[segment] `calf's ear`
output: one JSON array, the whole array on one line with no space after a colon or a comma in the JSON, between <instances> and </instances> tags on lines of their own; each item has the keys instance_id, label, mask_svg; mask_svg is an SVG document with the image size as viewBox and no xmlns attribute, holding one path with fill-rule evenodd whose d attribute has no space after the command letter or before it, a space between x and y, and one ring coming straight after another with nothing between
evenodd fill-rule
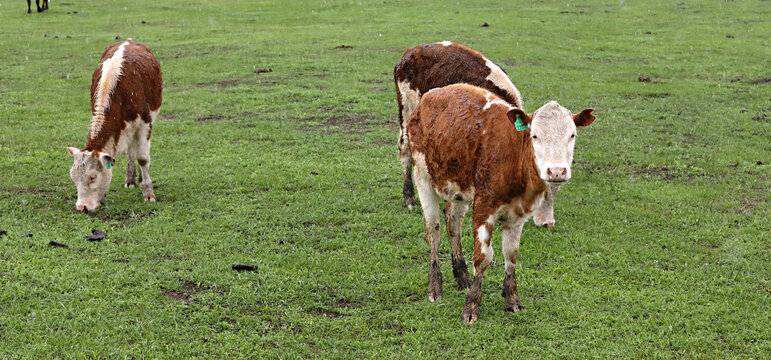
<instances>
[{"instance_id":1,"label":"calf's ear","mask_svg":"<svg viewBox=\"0 0 771 360\"><path fill-rule=\"evenodd\" d=\"M511 123L517 126L519 132L519 128L517 125L517 121L521 121L521 124L528 125L532 122L532 114L527 114L522 110L518 108L513 108L507 112L507 116Z\"/></svg>"},{"instance_id":2,"label":"calf's ear","mask_svg":"<svg viewBox=\"0 0 771 360\"><path fill-rule=\"evenodd\" d=\"M76 148L72 147L67 147L67 149L71 157L74 157L80 150Z\"/></svg>"},{"instance_id":3,"label":"calf's ear","mask_svg":"<svg viewBox=\"0 0 771 360\"><path fill-rule=\"evenodd\" d=\"M107 169L111 169L114 164L114 158L112 158L109 154L105 153L101 153L100 156L100 161L102 165L103 166Z\"/></svg>"},{"instance_id":4,"label":"calf's ear","mask_svg":"<svg viewBox=\"0 0 771 360\"><path fill-rule=\"evenodd\" d=\"M595 119L595 116L590 113L594 110L590 108L586 108L579 113L573 114L573 118L574 122L577 127L581 127L590 125Z\"/></svg>"}]
</instances>

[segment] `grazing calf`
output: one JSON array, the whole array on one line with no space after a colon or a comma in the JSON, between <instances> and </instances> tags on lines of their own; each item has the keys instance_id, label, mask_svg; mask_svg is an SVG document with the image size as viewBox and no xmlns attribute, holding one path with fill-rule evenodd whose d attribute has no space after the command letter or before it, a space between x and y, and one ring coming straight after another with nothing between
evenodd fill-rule
<instances>
[{"instance_id":1,"label":"grazing calf","mask_svg":"<svg viewBox=\"0 0 771 360\"><path fill-rule=\"evenodd\" d=\"M40 4L40 0L36 0L37 12L40 13L46 10L48 10L48 4L49 0L43 0L43 5L41 8ZM27 0L28 6L28 14L32 13L31 12L31 0Z\"/></svg>"},{"instance_id":2,"label":"grazing calf","mask_svg":"<svg viewBox=\"0 0 771 360\"><path fill-rule=\"evenodd\" d=\"M136 183L135 158L139 166L139 182L145 201L156 201L149 172L150 158L150 141L152 124L159 112L162 100L162 83L160 66L151 51L145 45L129 40L111 45L105 49L100 62L92 77L91 93L92 115L91 126L86 147L81 150L71 147L67 148L74 161L70 174L77 187L78 197L76 204L77 210L85 212L92 211L102 204L112 178L112 167L115 158L126 152L127 158L125 187L134 187Z\"/></svg>"},{"instance_id":3,"label":"grazing calf","mask_svg":"<svg viewBox=\"0 0 771 360\"><path fill-rule=\"evenodd\" d=\"M423 96L418 107L408 120L407 131L414 167L414 176L424 215L425 237L431 248L428 289L428 300L434 301L442 296L442 280L438 262L438 251L440 240L440 199L446 199L445 212L447 232L451 242L453 270L459 289L470 287L462 314L463 322L472 323L478 319L483 274L492 260L491 234L496 221L502 224L502 250L505 260L505 275L502 294L505 299L505 310L517 312L522 306L517 292L515 266L523 224L542 204L549 185L562 184L569 180L577 126L588 126L594 119L591 109L585 109L578 114L573 114L555 102L550 102L531 114L513 107L487 90L464 84L457 84L430 91ZM470 282L461 244L461 231L464 214L473 205L474 263L474 280Z\"/></svg>"}]
</instances>

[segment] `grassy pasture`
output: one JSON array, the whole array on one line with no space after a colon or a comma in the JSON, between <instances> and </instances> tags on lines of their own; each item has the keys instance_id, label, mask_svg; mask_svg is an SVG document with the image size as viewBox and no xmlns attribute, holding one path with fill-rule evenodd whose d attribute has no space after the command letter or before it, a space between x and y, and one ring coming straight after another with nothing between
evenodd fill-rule
<instances>
[{"instance_id":1,"label":"grassy pasture","mask_svg":"<svg viewBox=\"0 0 771 360\"><path fill-rule=\"evenodd\" d=\"M9 234L0 238L0 358L504 358L771 358L771 223L769 213L771 162L770 8L767 1L541 1L127 1L53 1L47 13L27 15L24 1L0 1L0 228ZM454 289L447 238L443 236L444 299L432 304L425 299L428 254L420 211L409 211L401 206L401 178L395 143L397 132L393 66L405 49L420 43L452 39L478 50L504 68L522 93L527 112L553 99L574 111L593 106L598 120L578 134L573 180L558 194L553 230L525 226L517 272L524 312L504 313L500 290L503 274L499 230L493 235L496 261L486 273L480 320L470 327L459 322L465 294ZM152 172L158 203L143 203L139 189L122 189L126 157L119 158L106 206L89 216L74 212L75 189L67 173L72 163L65 146L84 146L89 128L89 81L103 50L118 36L143 42L153 50L164 71L164 104L153 131ZM82 240L93 229L105 230L109 237L98 244ZM233 272L231 263L256 263L258 272ZM463 231L465 254L473 253L468 217ZM67 243L68 249L47 246L50 240ZM271 68L273 72L254 74L257 68Z\"/></svg>"}]
</instances>

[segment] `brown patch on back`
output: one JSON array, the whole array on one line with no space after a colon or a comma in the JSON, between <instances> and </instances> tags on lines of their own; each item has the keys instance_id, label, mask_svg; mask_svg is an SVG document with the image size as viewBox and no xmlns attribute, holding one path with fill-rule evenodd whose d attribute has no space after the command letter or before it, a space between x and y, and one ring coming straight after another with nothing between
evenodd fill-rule
<instances>
[{"instance_id":1,"label":"brown patch on back","mask_svg":"<svg viewBox=\"0 0 771 360\"><path fill-rule=\"evenodd\" d=\"M122 75L120 76L109 100L109 106L104 115L104 120L98 134L93 138L89 137L88 142L83 150L102 150L112 137L116 143L127 122L135 121L139 115L146 124L152 121L150 112L160 108L162 100L162 82L160 66L150 49L143 44L128 40L129 44L124 48L122 68ZM95 95L102 72L102 65L106 59L110 59L124 42L120 42L108 46L103 53L101 60L92 76L91 95L92 114L96 114L95 103Z\"/></svg>"},{"instance_id":2,"label":"brown patch on back","mask_svg":"<svg viewBox=\"0 0 771 360\"><path fill-rule=\"evenodd\" d=\"M396 83L407 80L410 84L410 88L416 90L422 95L432 89L459 83L469 84L489 90L502 99L517 107L521 107L520 101L506 90L498 87L486 78L491 72L482 54L461 44L452 43L448 46L437 43L429 43L416 46L407 50L394 68L394 78Z\"/></svg>"}]
</instances>

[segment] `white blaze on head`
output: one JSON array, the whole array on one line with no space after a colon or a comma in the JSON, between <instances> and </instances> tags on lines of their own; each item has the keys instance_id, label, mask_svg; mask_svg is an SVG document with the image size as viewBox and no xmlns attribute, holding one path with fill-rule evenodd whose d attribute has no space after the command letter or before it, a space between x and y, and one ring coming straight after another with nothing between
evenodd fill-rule
<instances>
[{"instance_id":1,"label":"white blaze on head","mask_svg":"<svg viewBox=\"0 0 771 360\"><path fill-rule=\"evenodd\" d=\"M444 46L450 46L452 43L449 41L443 41L439 43L442 44Z\"/></svg>"},{"instance_id":2,"label":"white blaze on head","mask_svg":"<svg viewBox=\"0 0 771 360\"><path fill-rule=\"evenodd\" d=\"M584 109L581 113L573 115L568 109L563 107L556 102L552 101L543 106L534 113L529 126L534 151L535 161L540 177L545 181L552 184L557 184L568 181L571 176L571 170L577 125L582 126L589 125L594 119L590 109Z\"/></svg>"},{"instance_id":3,"label":"white blaze on head","mask_svg":"<svg viewBox=\"0 0 771 360\"><path fill-rule=\"evenodd\" d=\"M73 158L74 162L70 172L70 176L76 185L78 197L76 204L76 210L85 212L92 211L99 207L103 201L110 184L112 176L112 158L109 154L96 152L96 154L90 151L82 151L72 147L67 147L68 151Z\"/></svg>"}]
</instances>

